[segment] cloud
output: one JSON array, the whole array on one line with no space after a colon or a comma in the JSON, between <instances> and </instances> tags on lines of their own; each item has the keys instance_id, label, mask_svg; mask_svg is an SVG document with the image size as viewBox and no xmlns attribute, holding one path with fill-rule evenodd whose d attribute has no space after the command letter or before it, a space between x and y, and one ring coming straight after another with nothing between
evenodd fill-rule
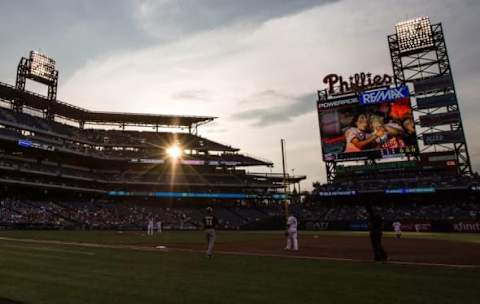
<instances>
[{"instance_id":1,"label":"cloud","mask_svg":"<svg viewBox=\"0 0 480 304\"><path fill-rule=\"evenodd\" d=\"M60 69L60 83L64 82L74 71L94 58L100 57L104 58L123 49L136 49L148 46L152 41L151 37L138 28L135 18L131 15L133 4L130 0L104 0L100 1L92 0L75 1L67 0L46 0L44 1L2 1L0 12L0 38L2 42L0 53L4 59L0 61L0 76L4 79L14 79L17 65L21 56L26 56L30 50L39 50L55 58Z\"/></svg>"},{"instance_id":2,"label":"cloud","mask_svg":"<svg viewBox=\"0 0 480 304\"><path fill-rule=\"evenodd\" d=\"M253 109L235 113L231 116L233 119L244 120L253 120L253 126L261 127L284 123L289 123L292 119L303 115L310 112L314 112L316 108L315 105L315 94L306 94L298 97L290 97L292 103L287 105L264 108ZM285 96L279 94L272 90L262 93L260 97L281 97L285 98Z\"/></svg>"},{"instance_id":3,"label":"cloud","mask_svg":"<svg viewBox=\"0 0 480 304\"><path fill-rule=\"evenodd\" d=\"M221 27L229 26L233 24L240 23L244 26L258 24L270 19L274 19L282 16L291 15L310 8L337 1L338 0L264 0L260 1L254 0L205 0L201 1L195 0L144 0L136 2L135 16L139 25L144 31L157 38L163 40L169 40L181 38L196 32L215 30Z\"/></svg>"},{"instance_id":4,"label":"cloud","mask_svg":"<svg viewBox=\"0 0 480 304\"><path fill-rule=\"evenodd\" d=\"M193 101L197 101L208 102L211 97L211 93L209 91L205 90L197 89L198 90L193 89L191 90L183 90L176 92L172 94L172 99L188 100Z\"/></svg>"},{"instance_id":5,"label":"cloud","mask_svg":"<svg viewBox=\"0 0 480 304\"><path fill-rule=\"evenodd\" d=\"M480 111L476 103L479 85L473 68L480 53L480 19L476 17L479 5L469 1L426 0L421 2L406 0L399 6L397 1L366 1L346 0L325 5L263 17L248 17L249 12L231 22L225 18L195 30L191 25L182 25L184 11L169 21L181 28L181 39L158 43L140 48L122 48L108 56L96 57L78 68L70 78L60 82L59 96L68 102L93 109L169 114L218 116L217 125L203 126L198 130L203 136L241 148L241 152L252 153L271 160L277 165L275 171L279 170L281 155L279 151L279 138L286 138L290 152L289 165L296 173L308 175L307 188L316 180L324 180L324 169L321 154L317 115L315 111L315 92L323 87L322 77L330 73L349 75L358 72L387 73L392 71L386 38L398 20L429 14L434 22L443 22L464 118L471 155L478 155L480 144L476 139L480 134L475 126ZM189 18L200 18L190 11ZM152 31L162 24L154 24Z\"/></svg>"}]
</instances>

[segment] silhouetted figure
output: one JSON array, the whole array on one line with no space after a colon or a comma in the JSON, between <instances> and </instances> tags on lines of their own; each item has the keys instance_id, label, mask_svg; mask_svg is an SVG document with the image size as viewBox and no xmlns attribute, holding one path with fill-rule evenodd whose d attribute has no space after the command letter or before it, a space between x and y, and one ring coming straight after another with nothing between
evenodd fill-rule
<instances>
[{"instance_id":1,"label":"silhouetted figure","mask_svg":"<svg viewBox=\"0 0 480 304\"><path fill-rule=\"evenodd\" d=\"M382 245L383 225L383 219L379 213L373 210L372 206L367 205L366 209L368 213L369 217L369 225L370 237L375 261L387 261L387 255Z\"/></svg>"},{"instance_id":2,"label":"silhouetted figure","mask_svg":"<svg viewBox=\"0 0 480 304\"><path fill-rule=\"evenodd\" d=\"M213 208L209 207L208 206L206 210L208 214L204 217L203 222L207 240L207 256L208 258L212 258L214 245L216 239L216 235L215 228L218 222L218 221L213 212Z\"/></svg>"}]
</instances>

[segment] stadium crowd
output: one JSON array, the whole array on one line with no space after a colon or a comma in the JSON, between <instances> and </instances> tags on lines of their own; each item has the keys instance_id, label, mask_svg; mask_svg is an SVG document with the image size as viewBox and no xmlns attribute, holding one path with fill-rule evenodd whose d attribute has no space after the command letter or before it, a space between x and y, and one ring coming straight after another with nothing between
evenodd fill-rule
<instances>
[{"instance_id":1,"label":"stadium crowd","mask_svg":"<svg viewBox=\"0 0 480 304\"><path fill-rule=\"evenodd\" d=\"M151 218L156 223L161 222L164 229L169 230L196 230L202 227L202 219L205 214L204 208L197 206L166 207L160 204L138 204L130 202L117 202L105 200L61 201L31 200L4 198L0 202L0 225L5 226L17 225L58 228L85 229L144 229L147 223ZM386 203L378 205L385 221L476 221L480 221L480 203L476 201L467 199L454 200L456 201L442 202L422 201L399 203ZM290 212L296 214L303 226L312 229L319 228L321 222L348 221L359 221L368 219L364 204L358 203L323 203L314 200L290 205ZM255 224L274 218L281 219L284 215L283 205L279 203L271 204L248 205L236 204L229 206L215 207L215 213L219 220L219 226L223 229L241 229L247 227L255 227Z\"/></svg>"},{"instance_id":2,"label":"stadium crowd","mask_svg":"<svg viewBox=\"0 0 480 304\"><path fill-rule=\"evenodd\" d=\"M377 206L381 213L384 220L388 221L403 220L413 221L432 220L480 220L480 202L457 200L459 201L439 202L415 202L393 203L385 203ZM304 220L311 221L345 221L366 220L368 217L364 204L348 204L344 203L334 204L320 204L316 205L314 203L298 209Z\"/></svg>"},{"instance_id":3,"label":"stadium crowd","mask_svg":"<svg viewBox=\"0 0 480 304\"><path fill-rule=\"evenodd\" d=\"M234 162L260 165L264 162L251 157L237 153L238 149L212 141L201 136L188 133L156 132L149 132L126 130L83 129L54 121L49 121L33 115L15 112L10 109L0 106L0 125L12 126L18 129L4 127L0 129L0 135L21 140L32 140L49 148L87 156L94 156L100 158L112 157L121 158L137 158L154 159L167 157L159 153L158 147L164 147L176 143L188 143L188 148L200 151L222 151L222 154L204 154L195 156L205 160Z\"/></svg>"},{"instance_id":4,"label":"stadium crowd","mask_svg":"<svg viewBox=\"0 0 480 304\"><path fill-rule=\"evenodd\" d=\"M202 171L196 168L191 169L187 168L182 168L181 172L161 172L153 167L146 167L150 170L140 168L135 170L128 169L122 170L100 170L68 165L59 165L56 163L45 161L40 162L32 159L22 158L15 159L11 157L7 159L0 155L0 169L2 171L2 178L13 180L17 179L30 182L63 185L67 185L71 187L80 187L92 189L101 189L99 182L103 185L108 183L117 185L141 183L170 184L173 182L178 184L184 183L202 185L241 185L269 183L245 174L244 170L234 170L214 171L209 168L201 168Z\"/></svg>"},{"instance_id":5,"label":"stadium crowd","mask_svg":"<svg viewBox=\"0 0 480 304\"><path fill-rule=\"evenodd\" d=\"M421 170L414 170L403 172L368 174L357 176L348 175L336 177L335 183L328 183L324 184L314 183L313 195L318 195L325 192L360 191L382 191L390 189L425 188L447 189L462 188L466 188L472 185L476 185L480 184L480 178L476 174L472 176L461 176L442 171L437 173L433 172L424 172Z\"/></svg>"},{"instance_id":6,"label":"stadium crowd","mask_svg":"<svg viewBox=\"0 0 480 304\"><path fill-rule=\"evenodd\" d=\"M101 200L67 202L34 200L22 200L5 198L0 201L0 225L9 225L16 224L40 226L92 229L143 229L148 221L152 218L155 223L161 222L164 229L181 230L193 230L201 228L202 219L205 214L204 208L194 207L169 207L120 203ZM220 227L224 229L238 229L243 225L260 220L268 215L260 209L251 207L231 207L227 208L216 208L215 212L219 220Z\"/></svg>"}]
</instances>

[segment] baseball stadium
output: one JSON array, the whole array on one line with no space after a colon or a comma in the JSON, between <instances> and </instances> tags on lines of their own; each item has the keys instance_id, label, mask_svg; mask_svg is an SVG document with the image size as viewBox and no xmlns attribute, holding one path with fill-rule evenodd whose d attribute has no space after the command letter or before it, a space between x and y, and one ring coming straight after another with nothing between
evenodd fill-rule
<instances>
[{"instance_id":1,"label":"baseball stadium","mask_svg":"<svg viewBox=\"0 0 480 304\"><path fill-rule=\"evenodd\" d=\"M171 115L91 110L57 98L59 73L55 59L35 50L19 60L15 84L0 83L0 303L288 303L477 303L480 296L480 178L472 167L442 24L432 23L427 16L397 23L387 40L392 69L381 74L353 71L351 75L326 74L317 88L313 88L312 108L316 108L320 138L310 139L320 143L318 156L325 166L326 180L315 182L311 191L300 189L307 176L287 173L285 166L278 172L270 172L274 162L243 152L240 148L201 136L201 129L218 118L211 116ZM48 95L43 95L26 89L27 80L48 87Z\"/></svg>"}]
</instances>

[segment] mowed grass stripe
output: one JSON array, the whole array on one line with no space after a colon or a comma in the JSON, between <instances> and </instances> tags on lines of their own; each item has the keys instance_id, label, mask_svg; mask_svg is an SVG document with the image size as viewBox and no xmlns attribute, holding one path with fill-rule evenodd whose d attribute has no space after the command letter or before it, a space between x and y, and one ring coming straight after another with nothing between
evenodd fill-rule
<instances>
[{"instance_id":1,"label":"mowed grass stripe","mask_svg":"<svg viewBox=\"0 0 480 304\"><path fill-rule=\"evenodd\" d=\"M60 259L55 256L47 256L43 254L33 254L30 252L18 252L14 253L10 252L13 257L13 263L17 266L8 273L3 269L2 277L9 282L21 281L21 284L33 287L39 292L31 295L35 298L35 303L42 298L45 304L52 301L51 297L61 291L65 292L68 296L76 299L65 299L60 301L57 299L56 303L80 303L83 301L97 301L92 296L100 292L112 301L116 300L115 294L123 295L130 299L137 294L129 292L130 288L126 290L120 290L124 287L134 287L138 290L143 290L134 285L135 276L133 280L129 269L131 263L130 259L121 260L115 259L115 255L108 254L107 256L103 255L100 259L90 259L80 260L69 258ZM77 294L77 290L81 290L81 295Z\"/></svg>"},{"instance_id":2,"label":"mowed grass stripe","mask_svg":"<svg viewBox=\"0 0 480 304\"><path fill-rule=\"evenodd\" d=\"M32 250L28 248L7 248L1 250L0 295L29 303L140 303L154 301L165 303L279 303L373 303L377 302L400 303L476 303L480 294L480 271L473 270L442 269L394 265L349 263L301 260L284 258L233 256L217 256L212 260L205 259L204 254L174 252L170 253L146 252L122 249L88 248L95 256L79 255L59 251L53 256L32 255ZM52 245L47 248L70 250L68 246ZM56 258L57 253L65 258Z\"/></svg>"},{"instance_id":3,"label":"mowed grass stripe","mask_svg":"<svg viewBox=\"0 0 480 304\"><path fill-rule=\"evenodd\" d=\"M79 254L84 255L94 255L94 253L85 251L66 249L61 249L42 246L37 246L19 245L7 244L3 244L2 246L3 248L24 249L28 250L28 249L36 251L58 252L63 253Z\"/></svg>"}]
</instances>

